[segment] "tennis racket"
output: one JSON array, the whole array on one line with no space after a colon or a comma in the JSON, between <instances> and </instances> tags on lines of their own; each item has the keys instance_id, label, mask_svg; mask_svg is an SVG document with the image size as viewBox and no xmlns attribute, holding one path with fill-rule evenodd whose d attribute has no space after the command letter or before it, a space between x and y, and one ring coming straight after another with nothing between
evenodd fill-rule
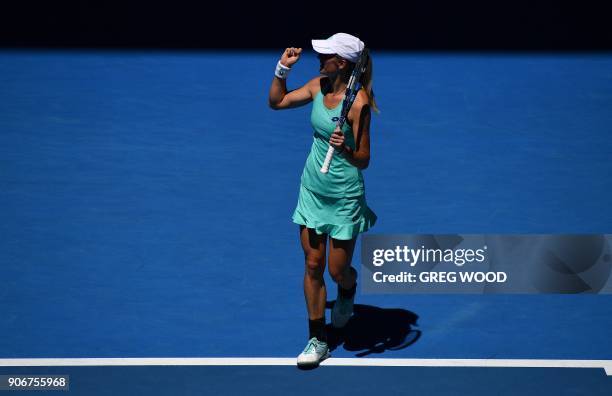
<instances>
[{"instance_id":1,"label":"tennis racket","mask_svg":"<svg viewBox=\"0 0 612 396\"><path fill-rule=\"evenodd\" d=\"M365 71L369 54L368 48L364 48L361 52L360 56L352 73L349 79L343 101L341 115L337 123L338 128L342 129L348 115L350 109L356 97L357 93L361 87L360 78ZM335 148L330 144L320 172L325 173L329 172L329 167L334 154Z\"/></svg>"}]
</instances>

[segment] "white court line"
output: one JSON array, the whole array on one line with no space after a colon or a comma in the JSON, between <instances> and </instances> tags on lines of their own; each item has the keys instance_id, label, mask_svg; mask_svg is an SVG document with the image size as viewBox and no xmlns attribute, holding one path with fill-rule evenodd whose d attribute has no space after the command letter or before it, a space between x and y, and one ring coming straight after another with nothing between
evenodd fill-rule
<instances>
[{"instance_id":1,"label":"white court line","mask_svg":"<svg viewBox=\"0 0 612 396\"><path fill-rule=\"evenodd\" d=\"M355 366L426 367L509 367L532 368L603 368L608 376L612 376L612 360L558 360L536 359L397 359L375 358L331 358L322 362L321 366ZM194 365L203 366L292 366L296 365L296 358L39 358L21 359L0 359L0 366L184 366L190 366Z\"/></svg>"}]
</instances>

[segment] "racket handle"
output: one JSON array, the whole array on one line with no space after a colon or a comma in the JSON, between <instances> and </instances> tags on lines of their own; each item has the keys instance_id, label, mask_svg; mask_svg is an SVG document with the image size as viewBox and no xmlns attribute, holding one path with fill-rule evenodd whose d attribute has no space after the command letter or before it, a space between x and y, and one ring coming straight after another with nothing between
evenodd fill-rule
<instances>
[{"instance_id":1,"label":"racket handle","mask_svg":"<svg viewBox=\"0 0 612 396\"><path fill-rule=\"evenodd\" d=\"M329 169L330 164L335 150L333 146L330 145L326 154L326 156L321 169L321 173L327 173Z\"/></svg>"}]
</instances>

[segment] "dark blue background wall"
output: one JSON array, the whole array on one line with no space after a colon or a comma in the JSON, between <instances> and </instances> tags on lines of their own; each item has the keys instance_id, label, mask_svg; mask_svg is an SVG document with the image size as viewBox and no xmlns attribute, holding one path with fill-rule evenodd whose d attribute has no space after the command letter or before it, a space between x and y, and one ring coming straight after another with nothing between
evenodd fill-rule
<instances>
[{"instance_id":1,"label":"dark blue background wall","mask_svg":"<svg viewBox=\"0 0 612 396\"><path fill-rule=\"evenodd\" d=\"M9 47L35 46L67 47L249 48L281 48L293 43L307 43L312 37L325 37L338 31L346 31L357 35L374 48L422 50L595 50L612 49L612 30L606 20L610 10L603 2L575 1L568 5L553 0L477 1L450 1L446 0L395 2L384 0L366 2L346 1L327 1L307 2L295 0L267 1L237 1L199 2L171 1L159 2L130 1L123 4L104 1L78 2L14 2L4 5L0 13L0 46Z\"/></svg>"}]
</instances>

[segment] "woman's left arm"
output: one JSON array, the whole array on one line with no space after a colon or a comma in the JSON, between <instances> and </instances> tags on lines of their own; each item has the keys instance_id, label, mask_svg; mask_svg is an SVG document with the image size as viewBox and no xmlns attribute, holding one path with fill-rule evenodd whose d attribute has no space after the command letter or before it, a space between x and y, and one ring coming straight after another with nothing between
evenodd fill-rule
<instances>
[{"instance_id":1,"label":"woman's left arm","mask_svg":"<svg viewBox=\"0 0 612 396\"><path fill-rule=\"evenodd\" d=\"M370 159L370 124L371 114L368 97L364 91L360 90L354 103L349 112L349 118L352 122L352 128L355 144L355 150L351 149L349 146L345 145L341 155L351 164L360 169L367 169Z\"/></svg>"}]
</instances>

